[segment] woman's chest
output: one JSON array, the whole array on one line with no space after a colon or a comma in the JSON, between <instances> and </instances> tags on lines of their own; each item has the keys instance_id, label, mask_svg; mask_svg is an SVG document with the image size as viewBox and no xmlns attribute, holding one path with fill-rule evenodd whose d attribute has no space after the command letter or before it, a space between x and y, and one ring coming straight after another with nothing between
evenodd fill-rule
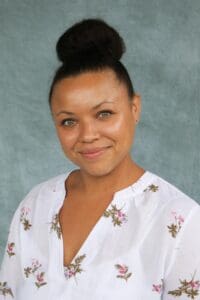
<instances>
[{"instance_id":1,"label":"woman's chest","mask_svg":"<svg viewBox=\"0 0 200 300\"><path fill-rule=\"evenodd\" d=\"M73 259L79 251L89 235L92 234L93 229L100 219L111 201L111 199L107 197L103 197L104 201L92 199L83 199L83 197L74 197L73 195L69 195L65 200L63 205L59 213L59 221L61 228L63 242L64 262L65 265L69 265Z\"/></svg>"},{"instance_id":2,"label":"woman's chest","mask_svg":"<svg viewBox=\"0 0 200 300\"><path fill-rule=\"evenodd\" d=\"M51 299L64 299L68 296L69 299L77 300L100 299L120 299L125 296L126 299L133 299L133 295L138 299L160 299L162 292L162 281L167 263L167 253L171 253L171 247L169 241L171 237L167 225L154 219L153 223L151 214L147 214L143 219L141 213L135 210L129 203L122 199L113 201L99 212L101 218L95 223L98 213L94 218L87 210L83 211L78 209L79 206L68 211L68 217L69 223L66 223L66 238L62 235L61 224L57 209L48 214L48 220L44 221L41 217L41 224L37 222L32 222L30 230L23 232L23 236L21 240L22 252L22 264L21 269L23 273L26 269L27 277L24 273L24 286L20 291L27 290L26 286L31 285L33 290L36 289L38 297L44 292L55 296ZM71 237L76 236L71 244L75 243L78 236L83 239L73 248L66 268L63 264L63 260L65 253L65 246L70 244L70 232L72 232ZM156 248L158 241L161 246ZM77 227L76 222L82 223ZM73 226L77 231L73 232ZM71 249L67 246L66 251ZM88 224L84 228L83 224Z\"/></svg>"},{"instance_id":3,"label":"woman's chest","mask_svg":"<svg viewBox=\"0 0 200 300\"><path fill-rule=\"evenodd\" d=\"M23 300L27 299L34 300L42 300L46 298L49 300L60 300L69 299L74 300L103 299L107 300L114 299L121 300L122 298L128 300L136 299L141 300L146 299L151 300L162 299L163 289L163 274L159 267L151 273L148 269L143 270L134 259L132 261L123 257L105 262L98 261L98 263L87 264L87 257L83 255L78 256L69 269L64 269L64 276L59 276L55 272L46 276L45 275L46 284L39 287L35 285L37 278L25 279L23 283L19 288L16 300Z\"/></svg>"},{"instance_id":4,"label":"woman's chest","mask_svg":"<svg viewBox=\"0 0 200 300\"><path fill-rule=\"evenodd\" d=\"M64 299L67 297L74 300L103 299L120 299L124 296L126 300L133 299L133 295L138 299L160 299L162 292L162 281L164 270L164 266L166 265L165 254L160 251L156 251L155 247L156 235L151 235L151 243L147 240L142 235L138 240L138 234L131 223L126 220L125 212L115 213L116 207L110 206L95 225L90 233L70 262L67 267L63 267L64 247L64 242L60 233L60 229L58 219L54 216L45 235L36 241L33 236L30 236L29 251L24 253L22 269L24 272L24 283L20 290L20 300L25 299L23 295L27 295L27 291L32 290L33 299L42 299L40 296L48 295L49 299ZM43 246L46 242L45 251L44 247L40 247L41 239ZM27 248L22 241L22 248Z\"/></svg>"}]
</instances>

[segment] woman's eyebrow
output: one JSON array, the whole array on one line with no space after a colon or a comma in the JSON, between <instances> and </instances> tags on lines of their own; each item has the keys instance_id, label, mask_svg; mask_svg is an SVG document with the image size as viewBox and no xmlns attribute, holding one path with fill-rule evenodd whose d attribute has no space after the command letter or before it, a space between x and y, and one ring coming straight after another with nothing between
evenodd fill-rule
<instances>
[{"instance_id":1,"label":"woman's eyebrow","mask_svg":"<svg viewBox=\"0 0 200 300\"><path fill-rule=\"evenodd\" d=\"M91 109L94 110L100 107L102 104L107 103L113 103L116 101L112 100L104 100L104 101L98 104Z\"/></svg>"},{"instance_id":2,"label":"woman's eyebrow","mask_svg":"<svg viewBox=\"0 0 200 300\"><path fill-rule=\"evenodd\" d=\"M101 102L93 107L92 110L95 110L101 106L102 104L107 103L113 103L116 101L112 100L114 101L109 100L105 100ZM65 114L74 115L74 113L69 111L63 110L59 112L55 115L57 116L61 114Z\"/></svg>"}]
</instances>

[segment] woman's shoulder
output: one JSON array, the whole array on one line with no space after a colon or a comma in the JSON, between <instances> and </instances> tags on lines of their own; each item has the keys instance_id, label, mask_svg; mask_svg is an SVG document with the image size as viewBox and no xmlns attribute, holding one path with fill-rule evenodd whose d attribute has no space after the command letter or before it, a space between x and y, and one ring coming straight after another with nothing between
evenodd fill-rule
<instances>
[{"instance_id":1,"label":"woman's shoulder","mask_svg":"<svg viewBox=\"0 0 200 300\"><path fill-rule=\"evenodd\" d=\"M61 197L65 195L65 180L69 172L65 172L67 173L62 173L58 175L54 176L42 181L31 188L27 194L25 196L20 203L19 207L30 206L34 206L51 204L53 199Z\"/></svg>"},{"instance_id":2,"label":"woman's shoulder","mask_svg":"<svg viewBox=\"0 0 200 300\"><path fill-rule=\"evenodd\" d=\"M152 192L153 191L158 193L160 202L163 204L169 204L169 206L176 203L179 207L180 206L187 208L191 208L200 206L197 200L198 199L194 199L185 192L183 191L174 184L169 180L169 181L163 177L155 173L151 172L149 172L152 176L152 181L148 187L147 187L146 191Z\"/></svg>"},{"instance_id":3,"label":"woman's shoulder","mask_svg":"<svg viewBox=\"0 0 200 300\"><path fill-rule=\"evenodd\" d=\"M184 232L186 228L196 228L200 229L200 206L198 202L188 195L182 191L176 186L169 181L158 175L154 173L151 173L151 179L148 183L148 185L145 189L140 200L142 207L145 212L148 211L149 220L151 220L156 232L163 236L163 238L168 237L172 238L170 243L173 247L173 241L176 236L179 236L179 231Z\"/></svg>"},{"instance_id":4,"label":"woman's shoulder","mask_svg":"<svg viewBox=\"0 0 200 300\"><path fill-rule=\"evenodd\" d=\"M40 182L31 188L27 195L32 194L34 194L41 191L42 190L52 191L56 190L59 184L64 182L68 172L67 172L49 178Z\"/></svg>"}]
</instances>

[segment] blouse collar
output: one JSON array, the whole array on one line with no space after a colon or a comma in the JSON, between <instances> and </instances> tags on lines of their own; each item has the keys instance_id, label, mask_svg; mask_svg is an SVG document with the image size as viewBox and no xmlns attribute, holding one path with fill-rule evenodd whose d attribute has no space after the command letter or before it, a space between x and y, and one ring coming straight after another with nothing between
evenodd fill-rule
<instances>
[{"instance_id":1,"label":"blouse collar","mask_svg":"<svg viewBox=\"0 0 200 300\"><path fill-rule=\"evenodd\" d=\"M140 193L144 191L145 187L146 189L150 183L155 176L154 174L147 170L146 170L140 178L132 184L120 190L115 192L113 196L113 200L115 197L116 201L118 199L127 198L135 196ZM66 173L62 174L59 179L60 179L57 184L56 189L56 190L61 192L62 193L62 197L65 197L66 193L65 182L68 177L75 169L72 169Z\"/></svg>"}]
</instances>

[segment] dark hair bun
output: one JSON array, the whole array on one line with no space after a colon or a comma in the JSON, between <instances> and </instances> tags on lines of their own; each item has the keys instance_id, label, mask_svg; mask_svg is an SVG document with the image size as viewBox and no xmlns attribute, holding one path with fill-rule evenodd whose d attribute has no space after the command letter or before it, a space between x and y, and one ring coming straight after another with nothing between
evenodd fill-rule
<instances>
[{"instance_id":1,"label":"dark hair bun","mask_svg":"<svg viewBox=\"0 0 200 300\"><path fill-rule=\"evenodd\" d=\"M75 24L62 34L58 41L56 46L57 54L59 59L63 64L67 63L78 62L86 60L107 60L105 61L119 60L125 51L125 45L123 40L117 31L111 27L101 19L85 19Z\"/></svg>"}]
</instances>

